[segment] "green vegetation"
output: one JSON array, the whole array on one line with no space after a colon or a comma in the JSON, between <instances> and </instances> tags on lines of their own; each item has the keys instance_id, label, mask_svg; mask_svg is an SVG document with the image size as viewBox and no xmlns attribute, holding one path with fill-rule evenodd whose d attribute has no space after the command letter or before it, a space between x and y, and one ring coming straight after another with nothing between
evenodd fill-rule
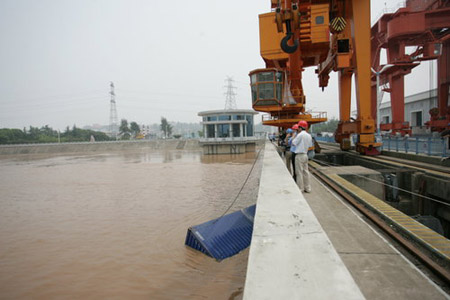
<instances>
[{"instance_id":1,"label":"green vegetation","mask_svg":"<svg viewBox=\"0 0 450 300\"><path fill-rule=\"evenodd\" d=\"M163 133L164 133L164 137L167 138L171 136L172 134L173 127L169 124L166 118L162 117L161 116L161 121L160 128Z\"/></svg>"},{"instance_id":2,"label":"green vegetation","mask_svg":"<svg viewBox=\"0 0 450 300\"><path fill-rule=\"evenodd\" d=\"M128 122L126 119L122 119L119 128L120 139L123 140L129 140L131 136L131 131L129 127L128 126Z\"/></svg>"},{"instance_id":3,"label":"green vegetation","mask_svg":"<svg viewBox=\"0 0 450 300\"><path fill-rule=\"evenodd\" d=\"M119 128L120 139L123 140L130 140L132 136L134 138L135 138L139 135L141 130L139 125L135 122L134 121L129 124L131 125L128 125L128 121L126 119L122 119Z\"/></svg>"},{"instance_id":4,"label":"green vegetation","mask_svg":"<svg viewBox=\"0 0 450 300\"><path fill-rule=\"evenodd\" d=\"M312 125L312 132L316 134L324 132L328 132L333 133L336 131L339 121L340 120L335 119L331 119L326 122Z\"/></svg>"},{"instance_id":5,"label":"green vegetation","mask_svg":"<svg viewBox=\"0 0 450 300\"><path fill-rule=\"evenodd\" d=\"M112 140L104 133L91 130L86 130L78 128L74 125L73 128L67 127L63 133L59 133L59 139L58 136L58 131L53 129L47 125L40 128L30 126L29 130L25 128L23 130L17 129L10 129L6 128L0 129L0 144L13 144L36 143L49 143L68 142L86 142L90 141L92 135L95 139L95 141L105 141Z\"/></svg>"},{"instance_id":6,"label":"green vegetation","mask_svg":"<svg viewBox=\"0 0 450 300\"><path fill-rule=\"evenodd\" d=\"M130 130L133 136L135 137L139 134L141 130L139 125L135 122L131 122L130 125Z\"/></svg>"}]
</instances>

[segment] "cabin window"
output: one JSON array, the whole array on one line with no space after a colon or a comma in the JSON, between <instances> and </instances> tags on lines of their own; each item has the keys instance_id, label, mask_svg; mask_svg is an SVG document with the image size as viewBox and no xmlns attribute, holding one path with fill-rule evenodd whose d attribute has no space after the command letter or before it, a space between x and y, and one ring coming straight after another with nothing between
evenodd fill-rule
<instances>
[{"instance_id":1,"label":"cabin window","mask_svg":"<svg viewBox=\"0 0 450 300\"><path fill-rule=\"evenodd\" d=\"M281 101L282 99L282 84L276 84L276 97L278 101Z\"/></svg>"},{"instance_id":2,"label":"cabin window","mask_svg":"<svg viewBox=\"0 0 450 300\"><path fill-rule=\"evenodd\" d=\"M324 16L318 16L315 18L315 22L317 25L324 24L325 18L324 20Z\"/></svg>"},{"instance_id":3,"label":"cabin window","mask_svg":"<svg viewBox=\"0 0 450 300\"><path fill-rule=\"evenodd\" d=\"M257 99L257 85L255 84L256 85L252 85L251 88L252 100L254 104Z\"/></svg>"},{"instance_id":4,"label":"cabin window","mask_svg":"<svg viewBox=\"0 0 450 300\"><path fill-rule=\"evenodd\" d=\"M272 72L260 72L262 73L257 73L258 78L258 82L269 82L273 81L274 73Z\"/></svg>"},{"instance_id":5,"label":"cabin window","mask_svg":"<svg viewBox=\"0 0 450 300\"><path fill-rule=\"evenodd\" d=\"M276 82L282 82L283 80L283 73L281 72L276 72L275 76L276 80Z\"/></svg>"},{"instance_id":6,"label":"cabin window","mask_svg":"<svg viewBox=\"0 0 450 300\"><path fill-rule=\"evenodd\" d=\"M338 48L338 53L347 53L351 50L350 49L349 39L340 39L342 40L338 40L337 44Z\"/></svg>"},{"instance_id":7,"label":"cabin window","mask_svg":"<svg viewBox=\"0 0 450 300\"><path fill-rule=\"evenodd\" d=\"M251 84L252 102L253 106L270 106L279 105L282 99L283 90L284 72L278 71L274 69L265 69L267 70L256 71L254 74L250 75L251 79Z\"/></svg>"},{"instance_id":8,"label":"cabin window","mask_svg":"<svg viewBox=\"0 0 450 300\"><path fill-rule=\"evenodd\" d=\"M258 99L263 100L269 99L273 99L274 97L274 84L272 83L261 83L260 82L259 87Z\"/></svg>"}]
</instances>

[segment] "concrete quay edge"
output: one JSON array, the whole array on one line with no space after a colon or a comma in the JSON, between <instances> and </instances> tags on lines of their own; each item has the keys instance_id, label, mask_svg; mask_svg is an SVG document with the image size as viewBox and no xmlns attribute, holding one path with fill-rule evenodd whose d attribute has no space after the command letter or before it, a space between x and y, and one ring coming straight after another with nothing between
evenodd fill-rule
<instances>
[{"instance_id":1,"label":"concrete quay edge","mask_svg":"<svg viewBox=\"0 0 450 300\"><path fill-rule=\"evenodd\" d=\"M302 194L289 173L283 161L272 144L267 143L265 150L252 239L250 249L243 299L364 299L363 295L324 231Z\"/></svg>"}]
</instances>

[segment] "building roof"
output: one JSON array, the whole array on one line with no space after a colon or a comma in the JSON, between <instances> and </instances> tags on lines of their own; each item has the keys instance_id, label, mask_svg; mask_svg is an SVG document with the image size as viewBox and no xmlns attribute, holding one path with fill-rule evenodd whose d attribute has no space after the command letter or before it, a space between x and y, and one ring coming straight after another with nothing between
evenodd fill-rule
<instances>
[{"instance_id":1,"label":"building roof","mask_svg":"<svg viewBox=\"0 0 450 300\"><path fill-rule=\"evenodd\" d=\"M222 109L224 110L215 110L203 111L198 113L198 116L217 115L221 115L225 114L229 115L229 114L233 115L244 114L251 114L255 115L259 113L253 110L243 109L236 109L228 110Z\"/></svg>"}]
</instances>

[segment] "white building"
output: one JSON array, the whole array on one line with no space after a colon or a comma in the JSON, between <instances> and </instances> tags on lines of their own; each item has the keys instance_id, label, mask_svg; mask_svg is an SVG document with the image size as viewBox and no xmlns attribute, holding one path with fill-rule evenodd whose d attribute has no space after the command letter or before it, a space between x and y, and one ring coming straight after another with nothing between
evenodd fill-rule
<instances>
[{"instance_id":1,"label":"white building","mask_svg":"<svg viewBox=\"0 0 450 300\"><path fill-rule=\"evenodd\" d=\"M425 123L430 120L430 115L429 113L430 109L438 106L437 101L437 90L436 89L424 92L423 92L405 97L405 122L409 122L412 130L412 134L425 134L430 132L426 128ZM387 124L392 122L392 118L391 105L390 101L386 102L382 102L380 106L380 110L381 124Z\"/></svg>"},{"instance_id":2,"label":"white building","mask_svg":"<svg viewBox=\"0 0 450 300\"><path fill-rule=\"evenodd\" d=\"M206 154L242 153L247 152L254 151L255 147L256 138L254 135L254 124L253 117L258 113L252 110L232 109L234 110L214 110L199 112L198 115L202 117L203 137L200 141Z\"/></svg>"}]
</instances>

